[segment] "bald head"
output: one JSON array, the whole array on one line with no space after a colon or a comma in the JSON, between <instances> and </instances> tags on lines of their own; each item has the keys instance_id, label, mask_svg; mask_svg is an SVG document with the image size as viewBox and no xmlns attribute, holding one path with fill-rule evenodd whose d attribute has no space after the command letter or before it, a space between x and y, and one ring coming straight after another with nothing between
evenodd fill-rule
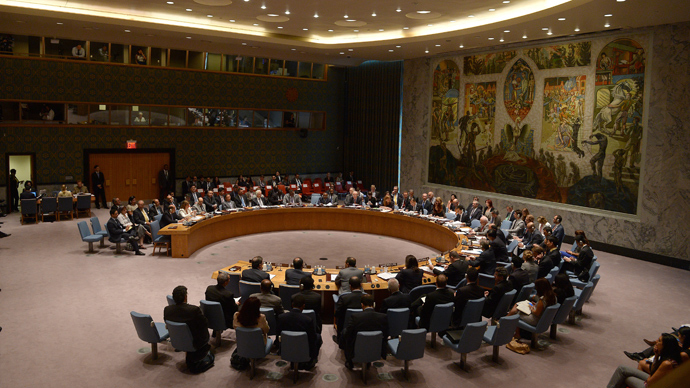
<instances>
[{"instance_id":1,"label":"bald head","mask_svg":"<svg viewBox=\"0 0 690 388\"><path fill-rule=\"evenodd\" d=\"M393 278L388 281L388 287L389 291L391 294L399 291L399 282L397 279Z\"/></svg>"},{"instance_id":2,"label":"bald head","mask_svg":"<svg viewBox=\"0 0 690 388\"><path fill-rule=\"evenodd\" d=\"M272 284L272 282L268 279L263 279L261 282L260 287L261 293L266 294L271 292Z\"/></svg>"}]
</instances>

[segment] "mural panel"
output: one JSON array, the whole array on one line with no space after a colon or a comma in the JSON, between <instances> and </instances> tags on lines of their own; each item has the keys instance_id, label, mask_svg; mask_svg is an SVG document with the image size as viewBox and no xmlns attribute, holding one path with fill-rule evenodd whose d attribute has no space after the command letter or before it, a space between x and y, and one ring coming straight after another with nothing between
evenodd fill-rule
<instances>
[{"instance_id":1,"label":"mural panel","mask_svg":"<svg viewBox=\"0 0 690 388\"><path fill-rule=\"evenodd\" d=\"M548 69L572 67L583 66L589 66L591 62L591 41L581 42L535 48L525 49L522 53L533 60L539 69Z\"/></svg>"},{"instance_id":2,"label":"mural panel","mask_svg":"<svg viewBox=\"0 0 690 388\"><path fill-rule=\"evenodd\" d=\"M434 72L432 107L432 116L431 125L432 127L431 138L440 141L447 141L457 135L458 108L459 90L459 69L455 62L448 60L440 62Z\"/></svg>"},{"instance_id":3,"label":"mural panel","mask_svg":"<svg viewBox=\"0 0 690 388\"><path fill-rule=\"evenodd\" d=\"M464 114L459 121L459 128L460 132L457 138L458 149L468 156L470 165L474 165L479 161L483 160L486 155L490 152L490 148L493 141L493 134L495 118L496 82L482 82L482 83L465 84L465 93Z\"/></svg>"},{"instance_id":4,"label":"mural panel","mask_svg":"<svg viewBox=\"0 0 690 388\"><path fill-rule=\"evenodd\" d=\"M584 151L580 148L579 135L583 121L586 80L586 75L585 76L546 78L544 82L544 93L541 147L547 150L554 151L574 152L580 157L584 157Z\"/></svg>"},{"instance_id":5,"label":"mural panel","mask_svg":"<svg viewBox=\"0 0 690 388\"><path fill-rule=\"evenodd\" d=\"M500 73L504 70L505 66L518 54L515 50L495 53L485 54L464 57L463 64L464 75L468 76L473 75L478 75Z\"/></svg>"},{"instance_id":6,"label":"mural panel","mask_svg":"<svg viewBox=\"0 0 690 388\"><path fill-rule=\"evenodd\" d=\"M523 59L519 59L513 65L508 73L504 86L504 103L508 114L517 126L523 120L530 110L534 99L535 87L535 78L529 66Z\"/></svg>"}]
</instances>

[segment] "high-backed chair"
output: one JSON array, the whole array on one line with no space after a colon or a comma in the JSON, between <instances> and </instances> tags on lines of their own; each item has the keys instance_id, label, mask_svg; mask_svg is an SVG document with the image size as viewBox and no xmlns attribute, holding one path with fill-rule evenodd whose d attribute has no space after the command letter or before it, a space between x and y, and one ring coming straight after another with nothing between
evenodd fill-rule
<instances>
[{"instance_id":1,"label":"high-backed chair","mask_svg":"<svg viewBox=\"0 0 690 388\"><path fill-rule=\"evenodd\" d=\"M255 372L255 360L264 358L268 355L273 344L273 340L267 337L267 341L264 345L263 336L263 331L259 328L250 328L239 327L235 328L236 334L238 356L250 359L250 379L253 379Z\"/></svg>"},{"instance_id":2,"label":"high-backed chair","mask_svg":"<svg viewBox=\"0 0 690 388\"><path fill-rule=\"evenodd\" d=\"M207 319L208 323L208 328L214 330L216 341L216 346L220 346L222 341L221 336L222 332L228 328L226 324L224 313L221 304L218 302L204 300L200 300L200 308L202 312Z\"/></svg>"},{"instance_id":3,"label":"high-backed chair","mask_svg":"<svg viewBox=\"0 0 690 388\"><path fill-rule=\"evenodd\" d=\"M409 323L410 309L408 308L395 308L387 310L388 326L388 333L391 338L398 337L402 332L408 328Z\"/></svg>"},{"instance_id":4,"label":"high-backed chair","mask_svg":"<svg viewBox=\"0 0 690 388\"><path fill-rule=\"evenodd\" d=\"M546 308L543 312L536 326L533 326L521 320L518 323L518 327L521 329L532 333L531 345L532 349L537 347L537 338L539 334L546 332L549 328L557 312L561 305L557 303L553 305Z\"/></svg>"},{"instance_id":5,"label":"high-backed chair","mask_svg":"<svg viewBox=\"0 0 690 388\"><path fill-rule=\"evenodd\" d=\"M429 293L433 292L436 288L436 286L432 284L426 284L428 285L423 285L415 287L409 292L410 300L413 302L417 300L420 297Z\"/></svg>"},{"instance_id":6,"label":"high-backed chair","mask_svg":"<svg viewBox=\"0 0 690 388\"><path fill-rule=\"evenodd\" d=\"M366 374L369 364L380 359L381 357L381 350L383 335L382 331L359 331L355 341L355 347L354 352L353 363L362 363L362 375L363 381L366 385Z\"/></svg>"},{"instance_id":7,"label":"high-backed chair","mask_svg":"<svg viewBox=\"0 0 690 388\"><path fill-rule=\"evenodd\" d=\"M483 273L479 273L479 278L478 276L477 284L481 287L489 289L493 287L495 284L495 276Z\"/></svg>"},{"instance_id":8,"label":"high-backed chair","mask_svg":"<svg viewBox=\"0 0 690 388\"><path fill-rule=\"evenodd\" d=\"M354 309L348 308L345 313L344 320L344 327L340 328L339 326L338 331L342 332L348 324L352 315L353 314L358 313L364 311L361 309Z\"/></svg>"},{"instance_id":9,"label":"high-backed chair","mask_svg":"<svg viewBox=\"0 0 690 388\"><path fill-rule=\"evenodd\" d=\"M293 295L300 292L300 285L293 285L281 284L278 289L279 295L281 299L284 310L291 310L291 299Z\"/></svg>"},{"instance_id":10,"label":"high-backed chair","mask_svg":"<svg viewBox=\"0 0 690 388\"><path fill-rule=\"evenodd\" d=\"M310 203L313 205L318 205L319 201L321 197L321 195L314 193L313 192L310 199Z\"/></svg>"},{"instance_id":11,"label":"high-backed chair","mask_svg":"<svg viewBox=\"0 0 690 388\"><path fill-rule=\"evenodd\" d=\"M166 298L168 305L171 306L176 304L172 296L173 295L167 295Z\"/></svg>"},{"instance_id":12,"label":"high-backed chair","mask_svg":"<svg viewBox=\"0 0 690 388\"><path fill-rule=\"evenodd\" d=\"M94 253L93 247L93 243L101 241L105 238L101 235L92 235L85 221L78 222L78 227L82 241L89 243L89 253Z\"/></svg>"},{"instance_id":13,"label":"high-backed chair","mask_svg":"<svg viewBox=\"0 0 690 388\"><path fill-rule=\"evenodd\" d=\"M431 332L431 347L435 347L436 339L436 333L447 330L450 325L452 317L454 302L450 302L448 303L435 305L430 318L430 322L428 332ZM415 322L418 326L420 322L420 317L416 317Z\"/></svg>"},{"instance_id":14,"label":"high-backed chair","mask_svg":"<svg viewBox=\"0 0 690 388\"><path fill-rule=\"evenodd\" d=\"M480 220L474 219L471 222L470 226L473 230L481 225Z\"/></svg>"},{"instance_id":15,"label":"high-backed chair","mask_svg":"<svg viewBox=\"0 0 690 388\"><path fill-rule=\"evenodd\" d=\"M106 237L108 237L108 231L101 228L101 225L99 219L95 216L90 218L91 227L94 235L102 235L105 239L101 240L100 246L101 248L105 247L105 246L104 242Z\"/></svg>"},{"instance_id":16,"label":"high-backed chair","mask_svg":"<svg viewBox=\"0 0 690 388\"><path fill-rule=\"evenodd\" d=\"M550 334L550 338L556 339L557 335L557 325L563 323L567 320L574 305L578 298L577 296L573 296L565 299L561 305L557 313L554 317L551 324Z\"/></svg>"},{"instance_id":17,"label":"high-backed chair","mask_svg":"<svg viewBox=\"0 0 690 388\"><path fill-rule=\"evenodd\" d=\"M160 221L162 218L163 214L158 214L154 216L154 220L156 221Z\"/></svg>"},{"instance_id":18,"label":"high-backed chair","mask_svg":"<svg viewBox=\"0 0 690 388\"><path fill-rule=\"evenodd\" d=\"M64 214L68 215L73 220L73 197L58 197L58 211L57 213L58 217L59 222Z\"/></svg>"},{"instance_id":19,"label":"high-backed chair","mask_svg":"<svg viewBox=\"0 0 690 388\"><path fill-rule=\"evenodd\" d=\"M171 343L174 348L180 351L189 352L193 352L197 350L193 345L193 337L191 331L186 323L183 323L166 320L165 323L168 330Z\"/></svg>"},{"instance_id":20,"label":"high-backed chair","mask_svg":"<svg viewBox=\"0 0 690 388\"><path fill-rule=\"evenodd\" d=\"M508 220L503 220L501 224L501 229L510 229L510 228L512 225L512 221Z\"/></svg>"},{"instance_id":21,"label":"high-backed chair","mask_svg":"<svg viewBox=\"0 0 690 388\"><path fill-rule=\"evenodd\" d=\"M87 217L91 217L91 195L77 195L76 211L76 215L78 219L79 218L79 214L82 213L86 213Z\"/></svg>"},{"instance_id":22,"label":"high-backed chair","mask_svg":"<svg viewBox=\"0 0 690 388\"><path fill-rule=\"evenodd\" d=\"M387 346L392 355L396 358L404 361L404 376L407 380L409 369L409 361L423 358L426 344L426 329L420 327L419 329L403 330L401 334L398 338L394 338L387 341Z\"/></svg>"},{"instance_id":23,"label":"high-backed chair","mask_svg":"<svg viewBox=\"0 0 690 388\"><path fill-rule=\"evenodd\" d=\"M498 362L499 348L504 345L507 345L512 339L515 333L519 319L519 314L501 317L497 325L487 327L486 331L483 336L484 342L493 346L493 354L492 358L494 362Z\"/></svg>"},{"instance_id":24,"label":"high-backed chair","mask_svg":"<svg viewBox=\"0 0 690 388\"><path fill-rule=\"evenodd\" d=\"M160 221L154 221L150 223L153 245L153 250L152 255L156 253L156 248L158 248L160 253L161 248L166 246L166 254L169 256L171 252L170 247L171 242L170 240L170 236L164 235L159 235L160 227Z\"/></svg>"},{"instance_id":25,"label":"high-backed chair","mask_svg":"<svg viewBox=\"0 0 690 388\"><path fill-rule=\"evenodd\" d=\"M596 275L600 267L600 265L597 261L593 261L589 271L590 278L589 276L589 281L592 281L593 279ZM572 285L579 288L583 288L588 283L579 280L573 275L572 275L570 280Z\"/></svg>"},{"instance_id":26,"label":"high-backed chair","mask_svg":"<svg viewBox=\"0 0 690 388\"><path fill-rule=\"evenodd\" d=\"M454 343L447 334L443 339L444 344L452 349L456 352L461 354L460 366L464 371L465 367L467 354L480 348L483 339L483 335L488 323L485 321L468 324L464 329L458 343Z\"/></svg>"},{"instance_id":27,"label":"high-backed chair","mask_svg":"<svg viewBox=\"0 0 690 388\"><path fill-rule=\"evenodd\" d=\"M587 301L593 292L594 286L593 282L588 282L588 284L581 290L574 288L575 294L578 298L570 312L569 317L569 323L574 325L575 319L575 315L581 312L583 306Z\"/></svg>"},{"instance_id":28,"label":"high-backed chair","mask_svg":"<svg viewBox=\"0 0 690 388\"><path fill-rule=\"evenodd\" d=\"M478 322L482 320L482 315L481 315L485 301L485 298L478 298L480 299L468 300L463 310L462 319L460 323L460 327L464 327L468 324Z\"/></svg>"},{"instance_id":29,"label":"high-backed chair","mask_svg":"<svg viewBox=\"0 0 690 388\"><path fill-rule=\"evenodd\" d=\"M260 309L260 313L265 315L266 317L267 322L269 326L269 330L268 335L276 335L277 331L277 323L274 309L272 308L267 308L263 307L261 308Z\"/></svg>"},{"instance_id":30,"label":"high-backed chair","mask_svg":"<svg viewBox=\"0 0 690 388\"><path fill-rule=\"evenodd\" d=\"M467 278L463 278L457 285L448 285L447 288L452 289L457 289L466 285L467 283Z\"/></svg>"},{"instance_id":31,"label":"high-backed chair","mask_svg":"<svg viewBox=\"0 0 690 388\"><path fill-rule=\"evenodd\" d=\"M260 292L260 283L248 282L249 281L239 280L239 287L241 299L240 300L240 304L242 304L248 299L250 295Z\"/></svg>"},{"instance_id":32,"label":"high-backed chair","mask_svg":"<svg viewBox=\"0 0 690 388\"><path fill-rule=\"evenodd\" d=\"M513 302L513 304L524 300L528 299L535 288L535 284L534 283L530 283L523 286L520 292L517 296Z\"/></svg>"},{"instance_id":33,"label":"high-backed chair","mask_svg":"<svg viewBox=\"0 0 690 388\"><path fill-rule=\"evenodd\" d=\"M315 311L311 309L305 309L301 312L306 315L307 315L311 318L314 323L316 333L321 334L321 330L319 328L319 323L317 320L317 316Z\"/></svg>"},{"instance_id":34,"label":"high-backed chair","mask_svg":"<svg viewBox=\"0 0 690 388\"><path fill-rule=\"evenodd\" d=\"M517 291L512 289L510 292L506 292L501 298L497 305L495 310L491 318L491 324L494 325L501 318L506 315L509 310L512 306L513 299L515 298Z\"/></svg>"},{"instance_id":35,"label":"high-backed chair","mask_svg":"<svg viewBox=\"0 0 690 388\"><path fill-rule=\"evenodd\" d=\"M281 358L286 361L290 362L293 370L293 383L296 383L299 375L298 368L299 363L309 362L311 360L309 352L310 348L309 346L308 337L306 332L282 331L280 336L281 350Z\"/></svg>"},{"instance_id":36,"label":"high-backed chair","mask_svg":"<svg viewBox=\"0 0 690 388\"><path fill-rule=\"evenodd\" d=\"M151 344L152 359L158 359L158 353L157 344L164 341L170 337L164 323L157 323L153 321L151 316L146 314L141 314L131 310L130 314L138 336L143 341Z\"/></svg>"},{"instance_id":37,"label":"high-backed chair","mask_svg":"<svg viewBox=\"0 0 690 388\"><path fill-rule=\"evenodd\" d=\"M33 219L36 224L38 222L37 211L37 199L20 199L21 207L21 223L24 224L27 219Z\"/></svg>"},{"instance_id":38,"label":"high-backed chair","mask_svg":"<svg viewBox=\"0 0 690 388\"><path fill-rule=\"evenodd\" d=\"M555 266L555 267L551 269L547 275L545 277L549 282L551 285L555 279L555 277L559 272L560 268L557 266Z\"/></svg>"},{"instance_id":39,"label":"high-backed chair","mask_svg":"<svg viewBox=\"0 0 690 388\"><path fill-rule=\"evenodd\" d=\"M515 239L513 239L508 245L506 249L509 254L513 252L520 242Z\"/></svg>"},{"instance_id":40,"label":"high-backed chair","mask_svg":"<svg viewBox=\"0 0 690 388\"><path fill-rule=\"evenodd\" d=\"M57 214L56 216L57 208L57 197L45 197L41 199L40 214L42 223L46 216L51 217L55 220L57 220Z\"/></svg>"},{"instance_id":41,"label":"high-backed chair","mask_svg":"<svg viewBox=\"0 0 690 388\"><path fill-rule=\"evenodd\" d=\"M239 274L235 274L229 273L230 277L228 285L227 284L226 289L231 291L233 294L235 298L240 297L241 295L239 287L239 282L241 277Z\"/></svg>"}]
</instances>

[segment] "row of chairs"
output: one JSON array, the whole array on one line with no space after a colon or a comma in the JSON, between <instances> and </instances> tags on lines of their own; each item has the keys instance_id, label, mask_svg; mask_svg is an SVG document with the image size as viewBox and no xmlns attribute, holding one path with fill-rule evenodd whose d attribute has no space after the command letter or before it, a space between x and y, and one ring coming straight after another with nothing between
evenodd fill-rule
<instances>
[{"instance_id":1,"label":"row of chairs","mask_svg":"<svg viewBox=\"0 0 690 388\"><path fill-rule=\"evenodd\" d=\"M100 242L100 249L105 247L104 241L107 237L110 241L110 236L106 224L103 229L97 216L95 216L90 219L91 226L93 234L89 229L85 221L81 221L77 224L81 239L89 244L89 253L95 253L93 246L93 242ZM170 255L170 241L168 236L161 235L157 234L160 230L160 221L163 215L157 215L151 225L151 231L154 248L152 254L156 254L156 248L160 250L165 246L167 255ZM123 238L120 242L115 242L116 246L116 253L121 253L122 249L122 243L127 243Z\"/></svg>"},{"instance_id":2,"label":"row of chairs","mask_svg":"<svg viewBox=\"0 0 690 388\"><path fill-rule=\"evenodd\" d=\"M38 223L38 218L41 217L41 222L45 222L45 217L53 217L53 219L59 221L64 217L68 217L72 220L75 215L78 219L80 214L86 214L89 218L91 215L91 195L80 195L75 198L77 198L76 207L74 205L74 201L72 197L43 197L39 206L37 199L21 199L21 223L25 224L27 220L33 220L34 223Z\"/></svg>"}]
</instances>

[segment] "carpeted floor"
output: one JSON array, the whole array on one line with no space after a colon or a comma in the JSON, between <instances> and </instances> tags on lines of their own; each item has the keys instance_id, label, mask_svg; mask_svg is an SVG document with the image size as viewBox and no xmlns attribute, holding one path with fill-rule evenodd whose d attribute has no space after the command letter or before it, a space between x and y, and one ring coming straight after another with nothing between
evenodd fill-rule
<instances>
[{"instance_id":1,"label":"carpeted floor","mask_svg":"<svg viewBox=\"0 0 690 388\"><path fill-rule=\"evenodd\" d=\"M230 369L229 360L235 345L233 331L226 331L222 346L216 350L216 366L202 375L189 375L184 366L184 354L174 352L168 345L159 345L160 359L150 360L149 345L138 339L129 314L132 310L152 315L157 322L162 320L165 297L176 285L183 284L190 288L189 301L196 304L202 298L206 286L214 282L210 277L212 272L238 259L246 259L258 253L270 261L286 262L297 254L313 265L318 257L328 257L328 267L341 263L349 255L376 263L387 257L400 263L407 253L422 256L435 253L429 248L399 240L337 232L291 232L249 236L217 243L200 250L187 260L150 255L135 257L130 252L118 256L110 249L101 249L98 254L86 254L87 244L80 241L76 220L20 226L18 214L0 219L4 224L0 230L13 235L0 241L0 383L2 387L54 387L217 386L292 385L291 378L277 356L272 355L259 364L258 375L251 382L247 374ZM468 355L468 372L455 365L460 356L439 344L435 349L428 347L424 359L411 361L411 379L405 382L400 371L403 363L390 357L369 373L369 386L438 386L489 387L508 382L513 387L603 387L618 364L634 365L621 351L645 349L642 338L657 338L661 332L690 321L684 301L690 293L688 272L597 251L602 278L591 300L584 308L584 317L574 325L560 325L557 341L542 337L543 350L520 356L502 347L500 364L491 362L491 347L485 345L478 351ZM346 371L342 354L330 339L332 328L324 327L324 343L316 369L310 373L302 373L297 386L363 386L359 372ZM107 219L107 210L94 211L104 223Z\"/></svg>"}]
</instances>

